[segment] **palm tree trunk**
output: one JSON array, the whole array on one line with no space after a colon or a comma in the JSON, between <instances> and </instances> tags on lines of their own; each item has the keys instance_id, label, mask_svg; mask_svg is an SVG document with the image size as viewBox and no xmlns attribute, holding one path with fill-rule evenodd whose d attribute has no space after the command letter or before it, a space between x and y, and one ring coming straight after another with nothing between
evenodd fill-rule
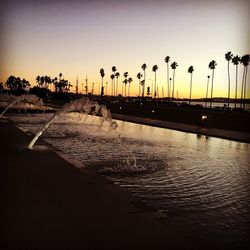
<instances>
[{"instance_id":1,"label":"palm tree trunk","mask_svg":"<svg viewBox=\"0 0 250 250\"><path fill-rule=\"evenodd\" d=\"M230 77L229 66L229 62L231 61L228 61L228 109L230 105Z\"/></svg>"},{"instance_id":2,"label":"palm tree trunk","mask_svg":"<svg viewBox=\"0 0 250 250\"><path fill-rule=\"evenodd\" d=\"M102 78L102 83L101 92L101 96L103 96L104 95L103 90L103 76Z\"/></svg>"},{"instance_id":3,"label":"palm tree trunk","mask_svg":"<svg viewBox=\"0 0 250 250\"><path fill-rule=\"evenodd\" d=\"M129 82L128 91L128 98L130 95L130 84Z\"/></svg>"},{"instance_id":4,"label":"palm tree trunk","mask_svg":"<svg viewBox=\"0 0 250 250\"><path fill-rule=\"evenodd\" d=\"M168 100L170 97L170 89L169 76L169 63L167 63L167 77L168 91Z\"/></svg>"},{"instance_id":5,"label":"palm tree trunk","mask_svg":"<svg viewBox=\"0 0 250 250\"><path fill-rule=\"evenodd\" d=\"M126 83L125 85L125 98L126 96Z\"/></svg>"},{"instance_id":6,"label":"palm tree trunk","mask_svg":"<svg viewBox=\"0 0 250 250\"><path fill-rule=\"evenodd\" d=\"M145 89L145 82L146 84L145 80L146 76L146 72L144 68L144 82L142 92L142 97L144 97Z\"/></svg>"},{"instance_id":7,"label":"palm tree trunk","mask_svg":"<svg viewBox=\"0 0 250 250\"><path fill-rule=\"evenodd\" d=\"M237 101L237 85L238 71L238 65L236 65L236 83L235 96L235 107L236 109Z\"/></svg>"},{"instance_id":8,"label":"palm tree trunk","mask_svg":"<svg viewBox=\"0 0 250 250\"><path fill-rule=\"evenodd\" d=\"M156 83L156 71L155 74L155 90L154 97L155 99L157 94Z\"/></svg>"},{"instance_id":9,"label":"palm tree trunk","mask_svg":"<svg viewBox=\"0 0 250 250\"><path fill-rule=\"evenodd\" d=\"M173 71L173 84L172 97L173 101L174 99L174 82L175 78L174 80L175 76L175 68Z\"/></svg>"},{"instance_id":10,"label":"palm tree trunk","mask_svg":"<svg viewBox=\"0 0 250 250\"><path fill-rule=\"evenodd\" d=\"M211 109L212 107L212 102L213 92L213 88L214 74L214 69L212 69L212 79L211 92L210 106Z\"/></svg>"},{"instance_id":11,"label":"palm tree trunk","mask_svg":"<svg viewBox=\"0 0 250 250\"><path fill-rule=\"evenodd\" d=\"M117 76L116 89L116 96L118 96L118 78Z\"/></svg>"},{"instance_id":12,"label":"palm tree trunk","mask_svg":"<svg viewBox=\"0 0 250 250\"><path fill-rule=\"evenodd\" d=\"M208 77L207 83L206 96L205 107L205 109L207 105L208 91L209 83L209 79Z\"/></svg>"},{"instance_id":13,"label":"palm tree trunk","mask_svg":"<svg viewBox=\"0 0 250 250\"><path fill-rule=\"evenodd\" d=\"M140 96L140 88L141 90L140 86L141 88L140 83L140 78L139 81L139 98Z\"/></svg>"},{"instance_id":14,"label":"palm tree trunk","mask_svg":"<svg viewBox=\"0 0 250 250\"><path fill-rule=\"evenodd\" d=\"M243 75L242 82L241 95L241 99L240 108L244 107L243 106L243 93L244 89L245 75L245 71L246 67L244 67Z\"/></svg>"},{"instance_id":15,"label":"palm tree trunk","mask_svg":"<svg viewBox=\"0 0 250 250\"><path fill-rule=\"evenodd\" d=\"M189 102L189 106L191 103L191 99L192 85L192 73L191 73L190 86L190 93Z\"/></svg>"},{"instance_id":16,"label":"palm tree trunk","mask_svg":"<svg viewBox=\"0 0 250 250\"><path fill-rule=\"evenodd\" d=\"M246 90L247 80L247 76L248 66L246 66L245 78L244 89L244 96L243 109L245 110L246 96Z\"/></svg>"}]
</instances>

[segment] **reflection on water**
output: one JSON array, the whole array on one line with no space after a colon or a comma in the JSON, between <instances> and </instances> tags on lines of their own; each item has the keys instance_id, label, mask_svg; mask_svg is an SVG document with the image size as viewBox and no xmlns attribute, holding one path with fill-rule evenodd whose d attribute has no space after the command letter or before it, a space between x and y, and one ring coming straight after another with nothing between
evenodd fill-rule
<instances>
[{"instance_id":1,"label":"reflection on water","mask_svg":"<svg viewBox=\"0 0 250 250\"><path fill-rule=\"evenodd\" d=\"M105 174L116 183L166 215L165 220L172 223L178 227L184 228L189 235L209 241L215 240L220 248L235 248L247 243L250 226L249 214L250 210L250 165L249 161L250 151L249 144L237 142L165 129L130 123L117 120L119 126L117 131L112 131L106 126L99 128L98 123L98 117L87 117L86 121L79 120L77 115L69 114L64 118L57 121L46 131L44 138L51 144L77 159ZM13 116L14 120L18 122L20 127L27 131L36 132L48 118L48 114L40 114L27 117ZM133 172L134 167L139 168ZM132 161L135 156L136 162Z\"/></svg>"}]
</instances>

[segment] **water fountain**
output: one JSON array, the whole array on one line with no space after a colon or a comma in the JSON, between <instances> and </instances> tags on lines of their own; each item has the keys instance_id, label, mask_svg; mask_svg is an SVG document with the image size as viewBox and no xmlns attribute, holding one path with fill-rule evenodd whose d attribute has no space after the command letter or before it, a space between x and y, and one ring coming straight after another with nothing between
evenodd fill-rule
<instances>
[{"instance_id":1,"label":"water fountain","mask_svg":"<svg viewBox=\"0 0 250 250\"><path fill-rule=\"evenodd\" d=\"M27 147L28 149L32 149L33 146L37 140L42 134L50 125L57 118L63 114L73 112L78 112L81 114L89 114L94 115L101 116L101 126L105 121L109 123L109 124L112 129L116 129L117 125L116 121L112 121L112 118L109 110L104 105L100 105L96 102L94 101L90 101L88 98L84 97L83 98L71 101L67 103L52 116L49 120L43 127L42 129L38 131Z\"/></svg>"},{"instance_id":2,"label":"water fountain","mask_svg":"<svg viewBox=\"0 0 250 250\"><path fill-rule=\"evenodd\" d=\"M7 110L16 105L20 103L22 103L31 104L37 106L34 108L38 109L37 108L44 110L45 110L45 108L42 99L34 95L33 95L24 94L20 96L8 95L1 95L0 98L1 101L7 103L9 103L0 115L0 119L3 117ZM24 106L24 108L28 108L26 107Z\"/></svg>"}]
</instances>

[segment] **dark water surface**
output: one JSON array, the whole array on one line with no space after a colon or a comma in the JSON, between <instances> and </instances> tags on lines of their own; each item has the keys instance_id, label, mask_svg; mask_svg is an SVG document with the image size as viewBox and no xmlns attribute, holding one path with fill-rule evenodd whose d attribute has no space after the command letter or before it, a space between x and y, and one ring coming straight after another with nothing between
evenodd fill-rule
<instances>
[{"instance_id":1,"label":"dark water surface","mask_svg":"<svg viewBox=\"0 0 250 250\"><path fill-rule=\"evenodd\" d=\"M249 243L250 223L250 144L242 143L159 128L119 121L117 131L114 131L107 126L99 127L99 117L80 117L74 113L59 119L41 136L47 141L67 154L79 160L85 165L95 168L131 193L163 214L163 220L178 227L183 228L189 236L208 241L215 241L217 246L222 249L237 249L246 248ZM16 115L12 117L24 131L37 132L52 114L37 114L35 115Z\"/></svg>"}]
</instances>

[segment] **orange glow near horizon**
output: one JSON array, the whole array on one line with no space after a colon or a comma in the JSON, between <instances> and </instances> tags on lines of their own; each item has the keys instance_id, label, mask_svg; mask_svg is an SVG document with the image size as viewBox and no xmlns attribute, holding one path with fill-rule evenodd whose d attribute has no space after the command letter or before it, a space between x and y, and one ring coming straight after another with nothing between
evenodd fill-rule
<instances>
[{"instance_id":1,"label":"orange glow near horizon","mask_svg":"<svg viewBox=\"0 0 250 250\"><path fill-rule=\"evenodd\" d=\"M0 81L5 82L8 76L13 75L27 79L34 87L36 75L47 75L54 78L61 72L72 85L71 91L75 92L75 86L77 75L79 80L79 89L82 93L82 82L85 86L85 79L88 74L89 90L95 82L95 93L100 93L101 78L99 72L100 68L104 68L105 72L104 83L108 82L108 93L111 93L111 82L112 66L116 66L121 75L119 82L120 90L123 79L123 74L126 70L133 79L131 86L131 95L138 96L138 80L136 76L139 72L143 73L141 67L142 63L147 63L146 76L146 87L154 85L155 76L151 66L157 64L159 68L157 72L157 83L160 97L162 97L162 87L166 97L166 64L163 58L170 56L170 64L175 60L178 64L175 79L175 97L178 91L179 98L189 98L190 75L187 71L190 65L194 66L193 79L192 98L200 98L205 97L207 75L212 75L207 64L212 60L216 60L217 64L214 80L214 97L227 97L228 86L227 69L227 63L225 59L225 53L230 51L235 55L241 56L250 53L248 29L250 22L248 12L249 2L244 0L234 1L216 0L206 1L190 0L177 2L172 0L166 1L157 0L153 2L139 0L123 2L107 0L104 4L98 0L78 2L80 1L64 1L60 6L53 4L56 0L44 4L40 3L39 7L29 1L22 5L17 0L15 5L4 4L5 11L3 15L4 23L4 38L1 45L3 55L0 62ZM231 83L231 97L234 98L235 88L235 66L230 63ZM240 64L238 78L238 90L240 94L243 68ZM248 78L247 98L250 98L249 76ZM170 76L172 79L172 71L170 67Z\"/></svg>"}]
</instances>

